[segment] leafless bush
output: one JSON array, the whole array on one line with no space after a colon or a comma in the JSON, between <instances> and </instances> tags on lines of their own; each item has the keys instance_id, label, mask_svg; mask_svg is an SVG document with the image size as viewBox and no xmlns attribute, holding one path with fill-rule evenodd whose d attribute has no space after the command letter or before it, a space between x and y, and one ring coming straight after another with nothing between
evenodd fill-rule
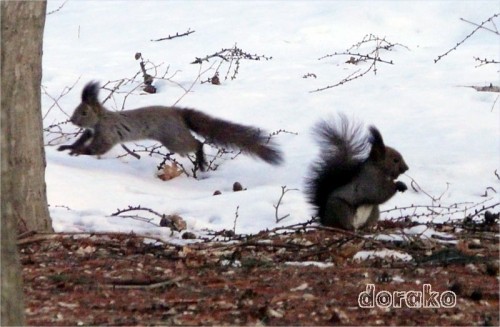
<instances>
[{"instance_id":1,"label":"leafless bush","mask_svg":"<svg viewBox=\"0 0 500 327\"><path fill-rule=\"evenodd\" d=\"M150 208L143 207L139 205L137 206L133 206L129 205L126 209L116 209L118 210L110 215L113 217L118 217L131 219L140 221L148 223L153 225L156 227L166 227L170 228L172 232L177 231L179 232L187 228L186 222L179 215L173 214L168 215L160 213ZM128 214L128 213L137 211L146 212L160 219L159 223L154 222L155 218L148 217L147 215L132 214Z\"/></svg>"},{"instance_id":2,"label":"leafless bush","mask_svg":"<svg viewBox=\"0 0 500 327\"><path fill-rule=\"evenodd\" d=\"M344 51L326 55L322 57L318 58L318 60L322 60L339 56L346 56L350 58L344 63L348 64L357 65L368 63L368 67L364 69L358 69L344 78L340 81L334 84L319 88L310 92L318 92L339 86L359 78L365 75L371 71L376 75L378 70L377 66L379 63L383 63L393 65L393 61L391 60L382 59L381 55L382 53L391 51L398 46L407 49L409 48L399 43L394 43L387 41L385 37L383 38L376 36L372 34L368 34L361 40ZM309 73L304 76L316 76L317 75Z\"/></svg>"},{"instance_id":3,"label":"leafless bush","mask_svg":"<svg viewBox=\"0 0 500 327\"><path fill-rule=\"evenodd\" d=\"M140 93L141 88L151 87L154 80L164 80L180 88L185 92L171 105L175 106L184 96L188 94L200 79L203 74L212 69L212 65L204 70L201 64L198 74L190 86L186 87L175 81L175 77L178 71L170 73L170 66L166 66L162 63L156 64L147 59L144 59L141 53L136 53L135 58L140 61L140 69L133 76L105 82L101 87L101 89L108 92L102 102L103 103L112 102L110 107L115 110L125 110L127 99L132 95L136 95ZM42 87L42 95L50 99L52 103L49 108L45 110L43 118L44 123L45 145L56 145L74 138L81 134L81 129L71 125L69 121L70 114L60 106L61 99L71 92L80 80L79 77L72 85L64 88L58 96L54 96L48 92L47 87ZM49 114L55 109L59 109L68 119L61 121L49 121ZM133 155L134 151L128 149L127 147L123 146L128 153Z\"/></svg>"},{"instance_id":4,"label":"leafless bush","mask_svg":"<svg viewBox=\"0 0 500 327\"><path fill-rule=\"evenodd\" d=\"M186 177L198 178L200 169L196 161L196 157L193 153L186 156L187 160L191 163L191 167L189 168L181 162L180 158L175 153L171 152L160 144L156 143L151 145L146 145L138 143L135 143L132 149L118 156L119 158L131 155L135 155L140 157L141 154L161 159L160 163L158 164L157 169L159 172L163 170L166 165L174 165L178 167ZM233 160L241 154L241 150L230 150L208 143L204 144L208 146L212 149L216 151L215 154L207 154L206 157L208 158L205 169L208 171L216 171L222 163L228 160Z\"/></svg>"},{"instance_id":5,"label":"leafless bush","mask_svg":"<svg viewBox=\"0 0 500 327\"><path fill-rule=\"evenodd\" d=\"M185 176L189 177L198 178L200 169L196 161L196 157L193 153L186 156L187 160L192 164L189 167L182 163L178 155L169 151L159 143L155 143L151 145L146 145L139 143L135 143L131 149L125 149L125 153L119 155L118 157L125 157L129 155L140 158L140 155L145 155L158 158L161 160L156 169L160 172L164 169L166 165L175 165ZM207 160L205 169L208 171L216 171L221 165L230 160L234 160L242 154L241 149L229 149L218 146L205 140L203 144L211 150L206 155ZM297 133L280 129L269 134L266 142L268 143L275 137L283 133L297 135Z\"/></svg>"},{"instance_id":6,"label":"leafless bush","mask_svg":"<svg viewBox=\"0 0 500 327\"><path fill-rule=\"evenodd\" d=\"M266 60L270 60L273 58L263 55L251 54L237 47L236 43L232 48L224 48L219 51L212 54L202 57L195 57L195 60L190 64L201 64L206 61L207 63L212 59L216 58L220 59L219 65L218 65L214 74L212 77L202 82L203 83L211 83L216 85L220 84L220 78L219 78L221 67L222 69L223 64L227 64L227 70L224 79L225 80L229 79L234 80L239 72L240 65L242 60L250 60L255 61Z\"/></svg>"},{"instance_id":7,"label":"leafless bush","mask_svg":"<svg viewBox=\"0 0 500 327\"><path fill-rule=\"evenodd\" d=\"M411 186L415 192L424 194L431 200L431 204L427 205L412 205L404 207L397 207L380 212L386 214L389 220L406 221L416 221L423 219L431 222L437 218L442 222L454 223L457 221L461 222L464 220L477 220L478 217L500 206L500 203L496 195L497 191L494 187L488 186L480 196L485 199L477 202L459 202L451 204L444 204L442 198L448 192L449 184L446 184L446 189L438 196L432 195L426 191L412 178L408 176L412 181ZM496 170L494 175L497 175Z\"/></svg>"}]
</instances>

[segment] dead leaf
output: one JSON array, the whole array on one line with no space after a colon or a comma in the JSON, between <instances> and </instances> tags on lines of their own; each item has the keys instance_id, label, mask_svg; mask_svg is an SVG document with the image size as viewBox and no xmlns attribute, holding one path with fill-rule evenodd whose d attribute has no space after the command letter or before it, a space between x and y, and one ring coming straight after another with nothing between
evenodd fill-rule
<instances>
[{"instance_id":1,"label":"dead leaf","mask_svg":"<svg viewBox=\"0 0 500 327\"><path fill-rule=\"evenodd\" d=\"M176 163L171 164L173 165L166 165L163 167L163 171L161 171L158 175L159 178L164 181L167 181L177 177L182 174L182 170L178 167Z\"/></svg>"}]
</instances>

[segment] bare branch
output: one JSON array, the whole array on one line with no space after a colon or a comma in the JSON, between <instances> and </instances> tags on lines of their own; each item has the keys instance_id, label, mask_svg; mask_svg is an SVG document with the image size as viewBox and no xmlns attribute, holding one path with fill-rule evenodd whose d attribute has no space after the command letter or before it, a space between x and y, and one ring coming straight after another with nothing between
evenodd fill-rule
<instances>
[{"instance_id":1,"label":"bare branch","mask_svg":"<svg viewBox=\"0 0 500 327\"><path fill-rule=\"evenodd\" d=\"M154 42L157 42L166 40L170 40L181 37L190 35L191 34L195 32L194 30L190 30L190 28L187 28L189 29L185 32L183 33L177 33L174 35L169 35L166 37L153 40L150 41Z\"/></svg>"},{"instance_id":2,"label":"bare branch","mask_svg":"<svg viewBox=\"0 0 500 327\"><path fill-rule=\"evenodd\" d=\"M480 24L479 25L475 24L477 27L462 40L459 42L453 47L444 53L445 54L439 55L435 60L434 58L434 63L436 63L453 51L455 50L468 39L480 29L484 29L484 25L489 22L492 22L492 20L500 15L500 13L497 13L487 19Z\"/></svg>"},{"instance_id":3,"label":"bare branch","mask_svg":"<svg viewBox=\"0 0 500 327\"><path fill-rule=\"evenodd\" d=\"M131 155L137 159L140 159L140 155L137 154L132 151L127 147L123 144L121 144L121 147Z\"/></svg>"},{"instance_id":4,"label":"bare branch","mask_svg":"<svg viewBox=\"0 0 500 327\"><path fill-rule=\"evenodd\" d=\"M216 63L212 63L210 67L202 71L202 67L201 63L200 65L197 77L195 79L187 89L185 89L185 93L174 102L172 106L176 106L192 89L196 83L200 80L202 75L204 75L207 71L211 70L213 66Z\"/></svg>"},{"instance_id":5,"label":"bare branch","mask_svg":"<svg viewBox=\"0 0 500 327\"><path fill-rule=\"evenodd\" d=\"M118 210L110 215L113 216L117 216L123 213L133 211L146 211L151 213L161 218L163 215L149 208L144 208L139 205L137 206L128 206L128 208L124 209L116 209Z\"/></svg>"},{"instance_id":6,"label":"bare branch","mask_svg":"<svg viewBox=\"0 0 500 327\"><path fill-rule=\"evenodd\" d=\"M473 22L467 20L463 18L460 18L460 20L461 20L468 23L481 28L485 30L489 31L498 35L500 35L499 31L497 30L493 30L484 26L479 25Z\"/></svg>"},{"instance_id":7,"label":"bare branch","mask_svg":"<svg viewBox=\"0 0 500 327\"><path fill-rule=\"evenodd\" d=\"M55 13L61 10L67 2L69 0L65 0L57 9L51 11L46 14L47 16Z\"/></svg>"},{"instance_id":8,"label":"bare branch","mask_svg":"<svg viewBox=\"0 0 500 327\"><path fill-rule=\"evenodd\" d=\"M239 217L239 204L236 208L235 213L235 218L233 224L233 233L236 234L236 226L237 220Z\"/></svg>"},{"instance_id":9,"label":"bare branch","mask_svg":"<svg viewBox=\"0 0 500 327\"><path fill-rule=\"evenodd\" d=\"M498 100L500 97L500 95L498 95L493 103L493 104L490 111L491 112L494 110L495 106L498 101Z\"/></svg>"},{"instance_id":10,"label":"bare branch","mask_svg":"<svg viewBox=\"0 0 500 327\"><path fill-rule=\"evenodd\" d=\"M309 92L313 93L325 90L339 86L356 79L361 77L368 73L373 68L374 64L372 63L366 70L361 73L358 72L361 70L357 70L339 82L335 84L326 86Z\"/></svg>"},{"instance_id":11,"label":"bare branch","mask_svg":"<svg viewBox=\"0 0 500 327\"><path fill-rule=\"evenodd\" d=\"M368 62L371 64L364 70L359 69L350 74L339 82L335 84L326 86L309 92L311 93L318 92L339 86L359 78L365 75L372 70L376 75L377 71L377 63L394 64L392 60L385 60L380 57L381 50L390 51L396 46L405 48L409 50L408 47L398 43L392 43L383 38L378 37L372 34L368 34L361 41L353 45L344 52L336 52L332 54L328 54L317 59L320 60L337 56L349 56L349 59L344 63L357 65L360 63ZM355 49L359 50L362 45L369 45L370 49L366 53L354 52L351 50Z\"/></svg>"},{"instance_id":12,"label":"bare branch","mask_svg":"<svg viewBox=\"0 0 500 327\"><path fill-rule=\"evenodd\" d=\"M480 92L495 92L500 93L500 86L495 86L491 84L487 86L464 86L462 87L472 88L477 91Z\"/></svg>"},{"instance_id":13,"label":"bare branch","mask_svg":"<svg viewBox=\"0 0 500 327\"><path fill-rule=\"evenodd\" d=\"M61 112L69 118L70 117L61 107L58 102L58 101L70 92L80 80L81 76L77 78L77 80L71 86L67 87L67 86L63 88L63 89L57 98L54 97L50 95L47 91L46 86L45 88L42 84L42 88L43 94L50 98L53 102L53 103L47 110L42 119L45 119L50 112L54 107L55 106L57 106Z\"/></svg>"},{"instance_id":14,"label":"bare branch","mask_svg":"<svg viewBox=\"0 0 500 327\"><path fill-rule=\"evenodd\" d=\"M322 57L318 58L318 60L321 60L327 58L334 57L332 56L348 55L352 57L347 63L351 63L355 64L362 61L374 61L381 62L393 65L394 64L392 60L388 61L384 60L379 57L371 57L373 56L357 53L343 52L337 53L339 52L334 52L336 53L326 55ZM358 56L358 59L353 58Z\"/></svg>"},{"instance_id":15,"label":"bare branch","mask_svg":"<svg viewBox=\"0 0 500 327\"><path fill-rule=\"evenodd\" d=\"M272 206L275 208L275 213L276 223L278 223L283 220L290 216L290 214L287 214L281 217L280 218L278 214L279 206L280 206L284 196L288 191L298 191L298 189L287 189L287 187L285 186L281 186L282 192L277 204Z\"/></svg>"},{"instance_id":16,"label":"bare branch","mask_svg":"<svg viewBox=\"0 0 500 327\"><path fill-rule=\"evenodd\" d=\"M222 65L222 63L228 63L229 65L226 73L225 80L227 80L231 71L232 73L230 77L232 81L234 80L239 71L240 64L241 60L251 60L258 61L262 59L269 60L273 59L264 55L251 54L242 50L235 45L231 48L224 48L221 50L210 55L203 57L195 57L195 60L190 64L200 64L213 58L218 58L222 59L217 68L214 76L218 76L219 69ZM212 78L204 83L209 82L213 84L219 84L221 83L214 83Z\"/></svg>"},{"instance_id":17,"label":"bare branch","mask_svg":"<svg viewBox=\"0 0 500 327\"><path fill-rule=\"evenodd\" d=\"M478 61L478 65L475 68L480 67L484 65L491 64L500 64L500 62L492 59L488 59L486 58L482 59L478 57L474 57L474 61L475 59L477 63Z\"/></svg>"},{"instance_id":18,"label":"bare branch","mask_svg":"<svg viewBox=\"0 0 500 327\"><path fill-rule=\"evenodd\" d=\"M431 202L438 202L447 191L448 191L450 183L446 183L446 188L440 196L436 197L435 197L431 195L422 188L420 186L412 177L406 174L403 174L406 176L411 179L411 185L413 189L417 192L421 192L427 196L433 201Z\"/></svg>"}]
</instances>

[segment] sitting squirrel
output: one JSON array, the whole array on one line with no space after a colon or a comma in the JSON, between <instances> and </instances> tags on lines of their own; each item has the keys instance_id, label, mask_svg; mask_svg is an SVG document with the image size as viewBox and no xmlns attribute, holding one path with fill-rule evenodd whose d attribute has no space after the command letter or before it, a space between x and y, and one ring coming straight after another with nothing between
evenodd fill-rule
<instances>
[{"instance_id":1,"label":"sitting squirrel","mask_svg":"<svg viewBox=\"0 0 500 327\"><path fill-rule=\"evenodd\" d=\"M323 225L350 230L355 230L373 225L379 218L379 205L390 199L398 191L403 192L408 188L402 181L394 181L398 176L409 169L400 153L393 148L385 146L381 135L377 128L370 126L368 136L363 134L361 125L351 124L345 116L340 115L339 124L323 121L318 124L314 131L319 140L321 148L321 155L318 161L313 164L311 176L307 181L307 194L309 198L309 202L317 208L317 213Z\"/></svg>"},{"instance_id":2,"label":"sitting squirrel","mask_svg":"<svg viewBox=\"0 0 500 327\"><path fill-rule=\"evenodd\" d=\"M171 151L183 155L192 152L196 152L196 163L202 171L206 163L203 150L203 144L192 135L190 130L204 137L210 142L226 147L239 147L242 152L256 156L271 164L278 164L282 162L282 154L277 148L269 142L269 137L258 128L246 126L215 118L196 110L161 106L150 106L137 109L115 112L107 110L98 100L99 84L95 82L89 82L82 91L82 102L75 110L70 120L73 124L86 129L74 144L59 146L58 151L69 150L71 155L99 155L105 153L118 143L148 139L156 140Z\"/></svg>"}]
</instances>

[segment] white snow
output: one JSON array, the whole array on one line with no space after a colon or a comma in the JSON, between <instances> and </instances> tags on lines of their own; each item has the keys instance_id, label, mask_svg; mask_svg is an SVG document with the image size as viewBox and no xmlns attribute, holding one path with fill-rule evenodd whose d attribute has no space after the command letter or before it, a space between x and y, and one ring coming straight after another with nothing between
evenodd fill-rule
<instances>
[{"instance_id":1,"label":"white snow","mask_svg":"<svg viewBox=\"0 0 500 327\"><path fill-rule=\"evenodd\" d=\"M300 262L285 262L286 265L295 266L302 266L300 267L307 266L314 266L320 268L327 268L332 267L335 265L332 263L327 262L311 261L302 261Z\"/></svg>"},{"instance_id":2,"label":"white snow","mask_svg":"<svg viewBox=\"0 0 500 327\"><path fill-rule=\"evenodd\" d=\"M483 201L487 204L499 203L499 196L491 191L488 198L480 197L488 186L500 191L500 184L494 172L499 166L499 123L500 101L495 102L498 94L481 92L462 86L499 84L498 65L476 66L473 56L498 60L500 48L498 35L481 29L457 49L434 64L434 60L476 28L459 18L480 23L499 11L498 1L209 1L68 1L59 11L47 16L44 41L42 87L57 103L47 95L42 96L44 127L66 120L79 103L81 89L90 79L104 83L132 77L139 71L139 62L134 59L136 51L158 66L158 75L163 75L168 66L167 80L155 80L158 93L147 95L137 89L127 96L141 81L140 75L104 104L110 109L130 109L150 105L174 105L192 107L217 117L263 128L271 132L283 129L297 134L281 133L274 138L285 154L285 165L275 167L242 155L224 162L217 170L204 173L200 180L181 176L166 182L155 177L160 158L143 155L140 160L130 157L116 158L123 150L118 146L100 159L86 156L73 157L56 150L58 145L70 143L75 139L53 139L58 135L46 134L46 181L51 214L56 231L80 232L99 231L133 232L178 241L180 234L158 226L160 218L142 211L137 213L152 218L150 222L110 216L115 210L139 205L163 214L180 214L195 234L207 230L235 229L236 233L250 233L309 220L314 211L304 198L304 181L309 167L318 154L318 146L312 139L310 131L315 122L341 112L379 128L387 144L398 148L411 169L400 179L410 186L410 176L432 197L412 189L391 199L382 208L461 203L464 209ZM372 73L338 87L315 93L309 91L339 82L357 69L366 69L367 63L357 66L346 64L347 56L339 56L318 60L325 55L344 51L370 33L407 47L396 47L392 52L380 52L381 58L395 64L379 63L376 76ZM189 64L197 57L202 57L235 45L252 54L272 56L272 60L242 61L235 80L224 80L228 65L221 66L221 86L197 83L185 94L202 70L201 81L211 77L221 60L213 59L201 66ZM274 208L285 185L292 190L283 197L278 216L290 216L276 224ZM185 32L189 29L196 31L189 36L158 42L150 40ZM48 1L48 12L59 7L64 1ZM234 181L240 182L247 191L232 192ZM61 126L66 132L76 132L76 128L69 123ZM463 210L449 216L462 219L468 212ZM191 164L187 159L176 157L189 169ZM74 86L67 94L58 99L64 88ZM384 217L397 217L401 211L386 213ZM102 89L101 101L110 93ZM312 72L317 78L302 78ZM212 196L219 189L223 195Z\"/></svg>"},{"instance_id":3,"label":"white snow","mask_svg":"<svg viewBox=\"0 0 500 327\"><path fill-rule=\"evenodd\" d=\"M393 260L410 261L413 259L412 256L406 253L396 251L387 249L381 249L383 250L371 251L360 251L355 254L353 258L355 260L365 260L373 258L388 258Z\"/></svg>"},{"instance_id":4,"label":"white snow","mask_svg":"<svg viewBox=\"0 0 500 327\"><path fill-rule=\"evenodd\" d=\"M447 233L436 231L435 229L424 224L420 224L410 228L406 228L402 229L399 233L395 234L382 234L374 235L374 239L379 241L406 242L411 242L411 240L417 238L415 237L426 239L433 239L438 242L443 243L457 244L458 240L456 239L455 235Z\"/></svg>"}]
</instances>

